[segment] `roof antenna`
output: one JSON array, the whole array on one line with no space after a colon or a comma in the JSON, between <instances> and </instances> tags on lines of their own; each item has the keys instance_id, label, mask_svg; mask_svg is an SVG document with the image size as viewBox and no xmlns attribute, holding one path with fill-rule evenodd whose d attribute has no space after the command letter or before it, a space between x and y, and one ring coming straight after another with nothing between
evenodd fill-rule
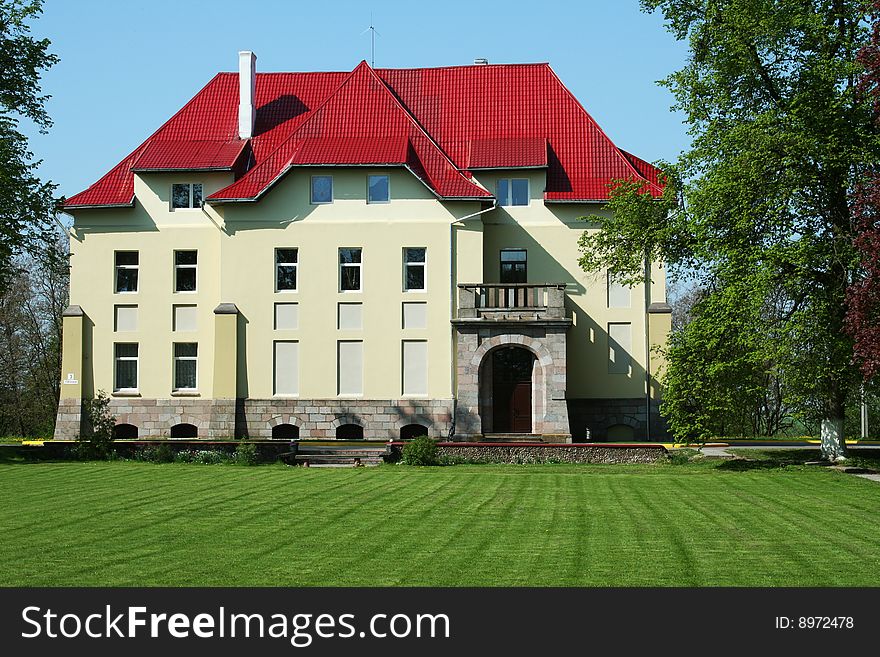
<instances>
[{"instance_id":1,"label":"roof antenna","mask_svg":"<svg viewBox=\"0 0 880 657\"><path fill-rule=\"evenodd\" d=\"M373 24L373 15L371 11L370 26L361 33L362 35L369 31L371 34L371 67L375 67L375 36L377 35L381 37L381 35L375 28Z\"/></svg>"}]
</instances>

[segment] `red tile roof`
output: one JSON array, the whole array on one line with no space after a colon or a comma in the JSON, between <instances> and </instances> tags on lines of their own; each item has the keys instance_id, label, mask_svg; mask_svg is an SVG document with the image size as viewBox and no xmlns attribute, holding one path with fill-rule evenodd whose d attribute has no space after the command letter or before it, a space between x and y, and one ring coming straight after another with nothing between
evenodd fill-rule
<instances>
[{"instance_id":1,"label":"red tile roof","mask_svg":"<svg viewBox=\"0 0 880 657\"><path fill-rule=\"evenodd\" d=\"M165 140L151 141L134 161L131 167L132 171L203 170L231 170L244 152L247 141L238 139L229 141Z\"/></svg>"},{"instance_id":2,"label":"red tile roof","mask_svg":"<svg viewBox=\"0 0 880 657\"><path fill-rule=\"evenodd\" d=\"M542 168L547 166L547 143L545 137L521 137L519 138L503 138L479 139L471 140L467 167L472 170L480 169L523 168L529 167Z\"/></svg>"},{"instance_id":3,"label":"red tile roof","mask_svg":"<svg viewBox=\"0 0 880 657\"><path fill-rule=\"evenodd\" d=\"M376 69L362 61L351 73L257 73L255 136L246 142L237 138L238 74L220 73L152 136L90 188L66 200L66 209L133 204L133 171L231 169L238 163L243 173L233 184L207 198L211 202L258 199L294 165L393 165L406 167L439 197L453 199L491 199L491 194L473 181L469 169L547 167L546 201L606 201L610 180L624 178L642 179L655 197L662 193L657 168L617 148L546 64L490 65L421 69Z\"/></svg>"}]
</instances>

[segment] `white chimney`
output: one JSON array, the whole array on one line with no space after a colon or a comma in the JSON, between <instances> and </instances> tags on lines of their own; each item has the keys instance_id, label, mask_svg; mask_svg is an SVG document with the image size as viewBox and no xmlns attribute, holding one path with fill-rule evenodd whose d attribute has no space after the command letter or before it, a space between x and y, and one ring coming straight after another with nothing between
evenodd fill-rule
<instances>
[{"instance_id":1,"label":"white chimney","mask_svg":"<svg viewBox=\"0 0 880 657\"><path fill-rule=\"evenodd\" d=\"M475 58L474 61L474 65L488 65L489 63L488 59L486 58Z\"/></svg>"},{"instance_id":2,"label":"white chimney","mask_svg":"<svg viewBox=\"0 0 880 657\"><path fill-rule=\"evenodd\" d=\"M250 51L239 51L239 80L240 94L239 117L239 138L246 139L253 137L255 118L255 89L256 67L256 55Z\"/></svg>"}]
</instances>

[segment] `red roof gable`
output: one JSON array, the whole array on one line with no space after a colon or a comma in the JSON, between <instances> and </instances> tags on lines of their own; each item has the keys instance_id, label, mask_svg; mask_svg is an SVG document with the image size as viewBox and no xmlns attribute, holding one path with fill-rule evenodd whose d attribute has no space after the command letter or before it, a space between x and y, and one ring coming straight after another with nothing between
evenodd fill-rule
<instances>
[{"instance_id":1,"label":"red roof gable","mask_svg":"<svg viewBox=\"0 0 880 657\"><path fill-rule=\"evenodd\" d=\"M230 141L164 140L151 141L141 152L130 167L132 171L200 170L231 170L245 149L248 141L239 139Z\"/></svg>"},{"instance_id":2,"label":"red roof gable","mask_svg":"<svg viewBox=\"0 0 880 657\"><path fill-rule=\"evenodd\" d=\"M255 136L247 142L237 139L238 74L220 73L150 138L89 189L68 199L64 207L130 205L133 201L133 170L196 170L232 168L244 151L249 155L240 159L251 168L231 185L209 197L209 201L256 200L292 167L300 165L405 165L442 199L491 199L491 194L473 182L467 169L547 167L546 201L601 201L607 199L611 179L643 179L653 195L661 195L659 171L648 163L617 148L546 64L490 65L420 69L373 69L363 61L351 73L257 73Z\"/></svg>"}]
</instances>

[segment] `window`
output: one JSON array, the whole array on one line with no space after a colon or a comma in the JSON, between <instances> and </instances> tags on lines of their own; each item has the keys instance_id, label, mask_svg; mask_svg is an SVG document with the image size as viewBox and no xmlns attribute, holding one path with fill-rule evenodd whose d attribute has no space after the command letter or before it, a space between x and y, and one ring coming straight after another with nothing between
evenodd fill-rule
<instances>
[{"instance_id":1,"label":"window","mask_svg":"<svg viewBox=\"0 0 880 657\"><path fill-rule=\"evenodd\" d=\"M297 291L298 250L294 248L280 248L275 250L276 276L276 291Z\"/></svg>"},{"instance_id":2,"label":"window","mask_svg":"<svg viewBox=\"0 0 880 657\"><path fill-rule=\"evenodd\" d=\"M126 391L137 390L138 386L138 343L117 343L114 345L115 373L114 391Z\"/></svg>"},{"instance_id":3,"label":"window","mask_svg":"<svg viewBox=\"0 0 880 657\"><path fill-rule=\"evenodd\" d=\"M326 175L317 175L311 177L311 204L325 204L333 202L333 180L332 176Z\"/></svg>"},{"instance_id":4,"label":"window","mask_svg":"<svg viewBox=\"0 0 880 657\"><path fill-rule=\"evenodd\" d=\"M529 179L498 179L496 194L499 206L527 206L529 203Z\"/></svg>"},{"instance_id":5,"label":"window","mask_svg":"<svg viewBox=\"0 0 880 657\"><path fill-rule=\"evenodd\" d=\"M196 292L197 251L175 251L175 292Z\"/></svg>"},{"instance_id":6,"label":"window","mask_svg":"<svg viewBox=\"0 0 880 657\"><path fill-rule=\"evenodd\" d=\"M623 285L616 281L614 276L609 272L607 274L607 297L608 308L629 308L631 305L631 286Z\"/></svg>"},{"instance_id":7,"label":"window","mask_svg":"<svg viewBox=\"0 0 880 657\"><path fill-rule=\"evenodd\" d=\"M198 428L194 425L186 423L180 423L182 424L177 424L171 427L170 434L170 438L175 439L198 438Z\"/></svg>"},{"instance_id":8,"label":"window","mask_svg":"<svg viewBox=\"0 0 880 657\"><path fill-rule=\"evenodd\" d=\"M198 343L174 343L174 390L193 390L197 388L197 365Z\"/></svg>"},{"instance_id":9,"label":"window","mask_svg":"<svg viewBox=\"0 0 880 657\"><path fill-rule=\"evenodd\" d=\"M630 374L631 356L630 357L631 343L631 323L608 323L608 330L609 357L608 366L608 373L615 374Z\"/></svg>"},{"instance_id":10,"label":"window","mask_svg":"<svg viewBox=\"0 0 880 657\"><path fill-rule=\"evenodd\" d=\"M274 395L298 395L298 373L299 369L298 348L298 342L292 341L275 341L273 346L274 350Z\"/></svg>"},{"instance_id":11,"label":"window","mask_svg":"<svg viewBox=\"0 0 880 657\"><path fill-rule=\"evenodd\" d=\"M114 330L117 332L129 332L137 330L138 318L138 305L116 305L114 308Z\"/></svg>"},{"instance_id":12,"label":"window","mask_svg":"<svg viewBox=\"0 0 880 657\"><path fill-rule=\"evenodd\" d=\"M405 291L426 291L426 248L404 248L405 286Z\"/></svg>"},{"instance_id":13,"label":"window","mask_svg":"<svg viewBox=\"0 0 880 657\"><path fill-rule=\"evenodd\" d=\"M298 327L298 304L294 303L277 303L275 306L275 330L296 330Z\"/></svg>"},{"instance_id":14,"label":"window","mask_svg":"<svg viewBox=\"0 0 880 657\"><path fill-rule=\"evenodd\" d=\"M359 248L339 248L340 277L340 290L344 292L347 291L360 291L362 282L361 279L362 250Z\"/></svg>"},{"instance_id":15,"label":"window","mask_svg":"<svg viewBox=\"0 0 880 657\"><path fill-rule=\"evenodd\" d=\"M368 178L368 192L367 203L382 203L389 202L390 198L390 184L388 175L370 175Z\"/></svg>"},{"instance_id":16,"label":"window","mask_svg":"<svg viewBox=\"0 0 880 657\"><path fill-rule=\"evenodd\" d=\"M428 437L428 429L422 425L416 424L408 424L400 428L400 440L410 440L422 436Z\"/></svg>"},{"instance_id":17,"label":"window","mask_svg":"<svg viewBox=\"0 0 880 657\"><path fill-rule=\"evenodd\" d=\"M363 327L363 304L359 303L340 303L338 306L338 323L337 325L339 330L361 330Z\"/></svg>"},{"instance_id":18,"label":"window","mask_svg":"<svg viewBox=\"0 0 880 657\"><path fill-rule=\"evenodd\" d=\"M197 208L202 206L203 188L201 183L176 183L172 185L171 204L172 210L178 209Z\"/></svg>"},{"instance_id":19,"label":"window","mask_svg":"<svg viewBox=\"0 0 880 657\"><path fill-rule=\"evenodd\" d=\"M402 383L404 395L427 395L427 341L402 341Z\"/></svg>"},{"instance_id":20,"label":"window","mask_svg":"<svg viewBox=\"0 0 880 657\"><path fill-rule=\"evenodd\" d=\"M523 249L503 249L500 253L500 281L502 284L523 283L527 282L527 250Z\"/></svg>"},{"instance_id":21,"label":"window","mask_svg":"<svg viewBox=\"0 0 880 657\"><path fill-rule=\"evenodd\" d=\"M193 331L197 330L197 306L193 305L173 305L173 331L178 332L189 331Z\"/></svg>"},{"instance_id":22,"label":"window","mask_svg":"<svg viewBox=\"0 0 880 657\"><path fill-rule=\"evenodd\" d=\"M338 395L363 395L363 341L338 341L338 347L337 373L338 379Z\"/></svg>"},{"instance_id":23,"label":"window","mask_svg":"<svg viewBox=\"0 0 880 657\"><path fill-rule=\"evenodd\" d=\"M288 424L278 424L272 428L272 432L271 436L273 440L297 440L299 437L299 426Z\"/></svg>"},{"instance_id":24,"label":"window","mask_svg":"<svg viewBox=\"0 0 880 657\"><path fill-rule=\"evenodd\" d=\"M139 253L136 251L117 251L115 254L115 291L118 293L130 293L137 292L138 288L138 273Z\"/></svg>"},{"instance_id":25,"label":"window","mask_svg":"<svg viewBox=\"0 0 880 657\"><path fill-rule=\"evenodd\" d=\"M427 304L423 302L409 303L402 303L403 313L402 329L422 329L427 328Z\"/></svg>"}]
</instances>

